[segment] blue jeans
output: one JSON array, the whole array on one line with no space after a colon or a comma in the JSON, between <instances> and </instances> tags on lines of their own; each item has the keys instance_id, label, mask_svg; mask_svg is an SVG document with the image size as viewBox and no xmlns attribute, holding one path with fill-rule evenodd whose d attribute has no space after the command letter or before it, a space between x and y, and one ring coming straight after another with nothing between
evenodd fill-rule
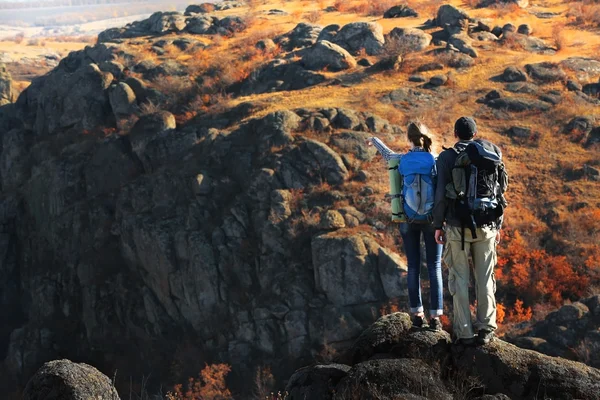
<instances>
[{"instance_id":1,"label":"blue jeans","mask_svg":"<svg viewBox=\"0 0 600 400\"><path fill-rule=\"evenodd\" d=\"M425 244L427 267L429 275L430 285L430 294L431 298L430 311L431 317L437 317L443 314L443 297L442 292L443 288L441 268L441 258L443 246L435 243L435 230L431 224L423 223L400 223L400 230L403 241L408 267L408 286L410 309L411 313L419 313L425 311L422 304L420 278L421 254L421 235L423 235Z\"/></svg>"}]
</instances>

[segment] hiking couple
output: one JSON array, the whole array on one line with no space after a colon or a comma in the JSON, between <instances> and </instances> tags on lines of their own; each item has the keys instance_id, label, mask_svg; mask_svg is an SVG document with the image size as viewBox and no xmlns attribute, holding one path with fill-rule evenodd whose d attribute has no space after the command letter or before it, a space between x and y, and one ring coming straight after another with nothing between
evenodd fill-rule
<instances>
[{"instance_id":1,"label":"hiking couple","mask_svg":"<svg viewBox=\"0 0 600 400\"><path fill-rule=\"evenodd\" d=\"M458 141L452 148L446 149L436 158L431 152L432 141L427 127L417 121L408 125L407 137L413 146L405 155L398 154L389 149L382 141L374 137L368 140L368 145L374 145L388 163L392 193L392 220L400 223L400 230L407 259L409 300L413 326L442 330L440 318L443 314L443 303L441 262L442 256L449 269L448 288L453 298L453 330L457 342L468 345L476 343L486 344L493 340L496 327L496 312L494 268L496 264L496 245L499 241L504 208L506 204L503 194L508 182L500 149L488 141L476 139L477 129L475 121L468 117L460 117L454 125L454 135ZM431 296L429 325L426 321L421 296L420 276L421 258L421 236L424 240ZM468 293L470 276L469 255L473 263L477 304L476 322L472 324Z\"/></svg>"}]
</instances>

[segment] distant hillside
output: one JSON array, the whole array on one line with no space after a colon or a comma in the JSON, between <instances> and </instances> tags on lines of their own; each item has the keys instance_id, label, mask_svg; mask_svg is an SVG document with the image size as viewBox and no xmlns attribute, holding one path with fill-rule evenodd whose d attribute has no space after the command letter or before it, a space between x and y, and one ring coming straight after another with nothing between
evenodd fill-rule
<instances>
[{"instance_id":1,"label":"distant hillside","mask_svg":"<svg viewBox=\"0 0 600 400\"><path fill-rule=\"evenodd\" d=\"M23 0L19 1L12 0L14 1L6 1L0 2L0 9L23 9L55 7L88 6L86 5L118 4L131 4L160 3L164 3L166 7L174 2L168 2L161 0Z\"/></svg>"}]
</instances>

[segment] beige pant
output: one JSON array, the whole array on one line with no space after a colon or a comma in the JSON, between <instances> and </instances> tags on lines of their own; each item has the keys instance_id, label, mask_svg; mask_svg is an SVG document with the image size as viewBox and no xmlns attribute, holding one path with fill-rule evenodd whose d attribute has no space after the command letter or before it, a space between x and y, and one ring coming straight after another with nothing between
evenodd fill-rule
<instances>
[{"instance_id":1,"label":"beige pant","mask_svg":"<svg viewBox=\"0 0 600 400\"><path fill-rule=\"evenodd\" d=\"M496 302L495 298L496 284L494 270L497 260L495 239L497 230L489 227L477 228L476 232L477 238L473 238L469 229L465 229L464 251L461 244L461 228L448 226L446 232L446 238L447 242L444 251L444 261L450 269L449 274L448 288L453 298L453 309L454 313L453 324L454 332L457 338L472 338L474 335L473 326L477 332L482 329L493 330L497 329L496 320ZM470 276L469 255L472 256L475 278L475 287L477 303L476 323L472 326L469 298L469 282Z\"/></svg>"}]
</instances>

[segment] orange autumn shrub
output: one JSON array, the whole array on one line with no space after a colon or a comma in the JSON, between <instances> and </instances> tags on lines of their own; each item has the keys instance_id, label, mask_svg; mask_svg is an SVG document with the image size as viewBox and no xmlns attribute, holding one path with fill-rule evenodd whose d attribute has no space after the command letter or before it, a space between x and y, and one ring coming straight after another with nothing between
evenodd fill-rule
<instances>
[{"instance_id":1,"label":"orange autumn shrub","mask_svg":"<svg viewBox=\"0 0 600 400\"><path fill-rule=\"evenodd\" d=\"M167 400L229 400L233 399L232 395L226 385L225 379L231 370L230 366L226 364L215 364L213 365L207 365L200 373L198 378L189 378L188 382L185 388L180 384L176 385L173 392L167 393Z\"/></svg>"},{"instance_id":2,"label":"orange autumn shrub","mask_svg":"<svg viewBox=\"0 0 600 400\"><path fill-rule=\"evenodd\" d=\"M523 300L517 299L513 308L510 312L508 318L509 322L518 323L523 322L531 320L533 315L531 307L523 307Z\"/></svg>"},{"instance_id":3,"label":"orange autumn shrub","mask_svg":"<svg viewBox=\"0 0 600 400\"><path fill-rule=\"evenodd\" d=\"M496 318L496 322L499 324L503 323L505 319L506 314L506 310L504 305L503 304L498 302L496 311L497 313Z\"/></svg>"},{"instance_id":4,"label":"orange autumn shrub","mask_svg":"<svg viewBox=\"0 0 600 400\"><path fill-rule=\"evenodd\" d=\"M558 306L567 298L580 298L584 293L584 289L589 282L589 277L584 271L571 265L565 256L557 256L549 254L544 250L531 249L519 232L507 229L498 260L498 269L496 275L505 293L522 298L528 304L534 304L548 302Z\"/></svg>"}]
</instances>

